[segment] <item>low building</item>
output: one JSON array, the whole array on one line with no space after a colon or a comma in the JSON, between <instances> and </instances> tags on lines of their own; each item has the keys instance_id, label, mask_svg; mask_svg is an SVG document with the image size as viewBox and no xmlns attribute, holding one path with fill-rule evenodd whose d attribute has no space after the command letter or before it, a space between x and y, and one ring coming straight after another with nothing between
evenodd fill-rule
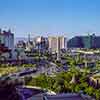
<instances>
[{"instance_id":1,"label":"low building","mask_svg":"<svg viewBox=\"0 0 100 100\"><path fill-rule=\"evenodd\" d=\"M13 58L13 59L24 60L22 59L27 59L27 57L25 53L25 49L20 47L17 47L15 50L14 54L15 54Z\"/></svg>"},{"instance_id":2,"label":"low building","mask_svg":"<svg viewBox=\"0 0 100 100\"><path fill-rule=\"evenodd\" d=\"M16 47L26 48L26 43L22 40L18 41L18 43L16 45Z\"/></svg>"}]
</instances>

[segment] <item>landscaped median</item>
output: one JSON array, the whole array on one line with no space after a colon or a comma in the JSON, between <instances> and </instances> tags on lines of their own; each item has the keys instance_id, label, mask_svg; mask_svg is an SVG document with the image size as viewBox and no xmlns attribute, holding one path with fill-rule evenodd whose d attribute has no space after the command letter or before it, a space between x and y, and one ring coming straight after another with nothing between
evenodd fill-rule
<instances>
[{"instance_id":1,"label":"landscaped median","mask_svg":"<svg viewBox=\"0 0 100 100\"><path fill-rule=\"evenodd\" d=\"M18 72L18 68L16 67L0 67L0 76L11 74L17 72Z\"/></svg>"}]
</instances>

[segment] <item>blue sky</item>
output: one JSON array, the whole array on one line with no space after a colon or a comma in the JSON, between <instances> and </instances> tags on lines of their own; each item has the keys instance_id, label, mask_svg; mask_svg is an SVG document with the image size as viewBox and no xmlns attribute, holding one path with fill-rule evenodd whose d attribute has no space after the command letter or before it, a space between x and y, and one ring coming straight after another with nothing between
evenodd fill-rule
<instances>
[{"instance_id":1,"label":"blue sky","mask_svg":"<svg viewBox=\"0 0 100 100\"><path fill-rule=\"evenodd\" d=\"M66 35L67 37L71 37L75 35L84 35L88 33L89 32L94 32L98 35L100 35L100 0L0 0L0 27L4 29L6 29L11 28L14 33L15 31L15 36L18 37L26 37L28 33L31 33L33 37L34 36L38 35L42 35L46 36L47 34L50 35Z\"/></svg>"}]
</instances>

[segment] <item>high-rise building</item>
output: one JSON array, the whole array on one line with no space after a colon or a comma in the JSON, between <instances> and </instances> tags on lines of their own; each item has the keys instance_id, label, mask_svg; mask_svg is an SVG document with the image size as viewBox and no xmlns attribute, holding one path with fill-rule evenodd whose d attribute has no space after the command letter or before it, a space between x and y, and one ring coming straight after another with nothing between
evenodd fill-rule
<instances>
[{"instance_id":1,"label":"high-rise building","mask_svg":"<svg viewBox=\"0 0 100 100\"><path fill-rule=\"evenodd\" d=\"M58 44L57 37L48 37L49 45L49 49L53 52L57 52L58 50Z\"/></svg>"},{"instance_id":2,"label":"high-rise building","mask_svg":"<svg viewBox=\"0 0 100 100\"><path fill-rule=\"evenodd\" d=\"M49 49L53 52L58 52L62 49L66 49L66 38L62 36L59 36L55 37L48 37L49 45Z\"/></svg>"},{"instance_id":3,"label":"high-rise building","mask_svg":"<svg viewBox=\"0 0 100 100\"><path fill-rule=\"evenodd\" d=\"M67 49L67 41L66 37L62 36L60 36L58 37L59 41L60 49Z\"/></svg>"},{"instance_id":4,"label":"high-rise building","mask_svg":"<svg viewBox=\"0 0 100 100\"><path fill-rule=\"evenodd\" d=\"M11 33L11 30L5 31L6 30L2 31L0 29L0 44L4 44L4 46L8 47L10 49L14 49L14 35L15 34Z\"/></svg>"}]
</instances>

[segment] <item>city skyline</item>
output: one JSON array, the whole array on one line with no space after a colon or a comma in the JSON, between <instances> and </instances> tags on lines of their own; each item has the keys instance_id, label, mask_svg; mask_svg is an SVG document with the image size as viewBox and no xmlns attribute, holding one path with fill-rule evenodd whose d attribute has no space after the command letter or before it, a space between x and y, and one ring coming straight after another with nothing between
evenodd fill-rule
<instances>
[{"instance_id":1,"label":"city skyline","mask_svg":"<svg viewBox=\"0 0 100 100\"><path fill-rule=\"evenodd\" d=\"M86 35L89 33L96 33L96 35L99 35L100 30L99 28L100 24L99 20L100 12L99 13L100 8L99 5L100 1L98 0L84 0L82 1L78 0L72 1L74 0L1 0L0 3L0 13L1 11L0 18L0 28L7 29L11 28L11 30L15 33L15 37L28 37L26 36L30 33L35 36L44 35L42 36L51 35L64 35L70 38L76 35Z\"/></svg>"}]
</instances>

